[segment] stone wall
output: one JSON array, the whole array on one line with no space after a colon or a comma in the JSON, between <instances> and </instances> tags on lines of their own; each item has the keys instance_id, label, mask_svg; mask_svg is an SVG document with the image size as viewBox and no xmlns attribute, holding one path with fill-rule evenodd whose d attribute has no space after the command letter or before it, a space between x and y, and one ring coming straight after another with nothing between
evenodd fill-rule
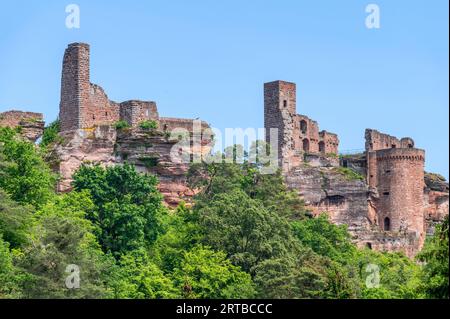
<instances>
[{"instance_id":1,"label":"stone wall","mask_svg":"<svg viewBox=\"0 0 450 319\"><path fill-rule=\"evenodd\" d=\"M61 130L66 131L75 130L79 128L85 127L84 119L82 114L88 112L88 108L90 101L90 80L89 61L90 57L89 52L90 49L88 44L80 43L74 43L69 45L65 52L63 60L61 84L61 93L59 118L61 123Z\"/></svg>"},{"instance_id":2,"label":"stone wall","mask_svg":"<svg viewBox=\"0 0 450 319\"><path fill-rule=\"evenodd\" d=\"M120 120L126 121L133 127L138 126L142 121L149 120L158 120L159 117L156 103L152 101L144 101L134 100L117 103L110 100L102 87L90 82L90 48L88 44L82 43L74 43L69 45L65 52L63 61L61 91L60 111L59 116L61 123L61 131L63 132L81 129L92 129L98 126L107 125L111 125Z\"/></svg>"},{"instance_id":3,"label":"stone wall","mask_svg":"<svg viewBox=\"0 0 450 319\"><path fill-rule=\"evenodd\" d=\"M23 136L32 142L36 142L36 141L43 133L45 124L42 113L26 112L14 110L0 113L0 126L15 128L20 127L21 131L21 135Z\"/></svg>"},{"instance_id":4,"label":"stone wall","mask_svg":"<svg viewBox=\"0 0 450 319\"><path fill-rule=\"evenodd\" d=\"M371 129L366 129L365 134L365 141L366 139L365 147L366 151L375 151L384 149L395 148L414 148L414 142L412 138L406 137L399 139L393 136L387 134L381 133L379 131Z\"/></svg>"},{"instance_id":5,"label":"stone wall","mask_svg":"<svg viewBox=\"0 0 450 319\"><path fill-rule=\"evenodd\" d=\"M297 114L296 103L296 84L283 81L276 81L264 84L264 123L266 131L266 141L270 143L270 129L274 128L278 129L278 156L283 172L287 172L298 167L303 161L305 154L320 154L325 155L338 153L339 140L336 134L325 131L319 131L319 126L317 122L304 115Z\"/></svg>"},{"instance_id":6,"label":"stone wall","mask_svg":"<svg viewBox=\"0 0 450 319\"><path fill-rule=\"evenodd\" d=\"M296 84L283 81L275 81L264 84L264 124L266 131L266 142L270 144L270 129L277 129L278 153L279 164L284 171L288 171L292 168L298 166L301 161L301 156L300 152L296 152L296 147L294 139L295 133L295 123L293 118L296 112Z\"/></svg>"},{"instance_id":7,"label":"stone wall","mask_svg":"<svg viewBox=\"0 0 450 319\"><path fill-rule=\"evenodd\" d=\"M318 143L319 152L323 154L332 154L336 155L338 154L339 140L337 134L331 133L326 131L322 131L320 132L319 133L319 145Z\"/></svg>"},{"instance_id":8,"label":"stone wall","mask_svg":"<svg viewBox=\"0 0 450 319\"><path fill-rule=\"evenodd\" d=\"M104 90L98 85L90 83L90 71L89 67L90 49L88 44L74 43L69 45L64 54L61 90L60 112L62 143L54 147L49 159L54 169L61 177L58 188L62 192L70 190L73 173L84 163L98 163L106 166L127 162L133 164L139 171L156 174L160 181L159 188L168 204L175 205L186 196L192 196L193 192L187 188L185 177L190 162L178 161L177 154L180 150L174 150L181 141L170 135L173 130L187 130L190 143L181 150L183 154L188 153L188 161L194 158L201 158L211 150L211 134L202 134L210 126L205 122L191 119L159 118L156 102L148 101L132 100L119 103L110 100ZM146 120L156 120L159 128L146 130L139 128L139 124ZM120 120L126 121L132 128L117 131L113 124ZM194 129L196 124L198 129Z\"/></svg>"},{"instance_id":9,"label":"stone wall","mask_svg":"<svg viewBox=\"0 0 450 319\"><path fill-rule=\"evenodd\" d=\"M132 101L128 101L120 103L120 119L127 121L129 125L133 127L137 127L141 122L151 120L158 120L159 116L156 104L155 102L147 101L130 100Z\"/></svg>"},{"instance_id":10,"label":"stone wall","mask_svg":"<svg viewBox=\"0 0 450 319\"><path fill-rule=\"evenodd\" d=\"M373 193L369 200L376 214L378 230L403 234L408 233L415 238L414 243L415 247L405 247L411 254L420 250L424 242L427 230L425 219L426 206L424 202L426 195L424 191L424 171L425 151L414 148L414 141L410 138L397 139L396 137L373 130L367 129L365 133L367 162L367 182Z\"/></svg>"}]
</instances>

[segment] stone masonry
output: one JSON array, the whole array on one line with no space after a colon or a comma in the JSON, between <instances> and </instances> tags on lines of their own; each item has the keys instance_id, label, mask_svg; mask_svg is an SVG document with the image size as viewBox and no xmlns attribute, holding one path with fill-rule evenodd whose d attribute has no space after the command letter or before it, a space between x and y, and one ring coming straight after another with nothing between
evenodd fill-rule
<instances>
[{"instance_id":1,"label":"stone masonry","mask_svg":"<svg viewBox=\"0 0 450 319\"><path fill-rule=\"evenodd\" d=\"M266 141L270 143L270 128L278 129L278 159L283 171L287 173L292 169L298 167L303 161L305 155L312 154L320 154L325 155L338 153L339 140L336 134L325 131L320 131L317 122L310 119L306 116L297 114L296 105L296 84L283 81L275 81L264 84L264 123L266 130Z\"/></svg>"},{"instance_id":2,"label":"stone masonry","mask_svg":"<svg viewBox=\"0 0 450 319\"><path fill-rule=\"evenodd\" d=\"M347 225L357 245L377 250L402 251L412 258L422 247L426 236L432 233L434 225L448 215L448 188L441 186L445 182L440 182L438 189L426 186L424 172L425 150L416 149L413 139L406 137L401 139L369 129L365 131L366 147L365 153L339 159L337 158L339 142L337 135L326 131L319 131L318 123L305 116L296 113L296 84L284 81L277 81L264 84L264 119L266 131L266 140L270 142L270 129L278 129L278 157L287 185L298 192L314 215L326 212L334 223ZM362 178L350 178L346 173L349 169L357 173Z\"/></svg>"},{"instance_id":3,"label":"stone masonry","mask_svg":"<svg viewBox=\"0 0 450 319\"><path fill-rule=\"evenodd\" d=\"M99 163L103 165L112 165L127 162L133 164L139 171L156 174L160 181L159 188L169 205L175 205L195 194L186 186L186 175L189 165L181 161L173 162L173 150L180 141L172 136L172 132L178 130L190 135L192 140L199 142L187 145L187 153L201 157L210 151L211 135L203 134L210 127L206 122L189 119L171 118L160 117L156 103L152 101L131 100L119 103L110 100L102 87L90 82L90 48L88 44L74 43L69 45L65 51L62 68L61 94L59 118L61 123L61 135L64 141L55 147L50 157L54 170L61 175L57 190L64 192L70 190L73 173L84 163ZM149 130L139 128L144 121L154 121L158 128ZM113 125L119 121L125 121L131 127L117 131ZM185 147L180 147L179 152L186 151ZM194 130L197 124L199 130Z\"/></svg>"}]
</instances>

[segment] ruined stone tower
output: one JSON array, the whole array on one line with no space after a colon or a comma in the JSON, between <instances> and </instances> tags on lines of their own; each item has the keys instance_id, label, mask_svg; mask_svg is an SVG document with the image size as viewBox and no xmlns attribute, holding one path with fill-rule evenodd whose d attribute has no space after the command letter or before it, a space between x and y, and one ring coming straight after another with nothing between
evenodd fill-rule
<instances>
[{"instance_id":1,"label":"ruined stone tower","mask_svg":"<svg viewBox=\"0 0 450 319\"><path fill-rule=\"evenodd\" d=\"M337 155L339 142L336 134L325 131L319 131L318 123L303 115L297 114L296 105L296 84L283 81L275 81L264 84L264 123L266 131L266 142L270 144L270 129L278 129L278 152L279 164L283 172L287 172L299 166L305 156L312 154L324 156L331 154Z\"/></svg>"},{"instance_id":2,"label":"ruined stone tower","mask_svg":"<svg viewBox=\"0 0 450 319\"><path fill-rule=\"evenodd\" d=\"M379 227L384 231L409 233L419 247L423 244L425 229L423 205L424 189L424 171L425 151L414 147L414 142L410 137L399 140L394 137L369 129L366 130L367 174L368 186L377 190L378 198L374 199Z\"/></svg>"},{"instance_id":3,"label":"ruined stone tower","mask_svg":"<svg viewBox=\"0 0 450 319\"><path fill-rule=\"evenodd\" d=\"M266 129L266 142L270 143L270 129L273 128L278 129L278 151L279 165L282 167L283 171L288 171L290 168L299 163L299 158L295 154L294 139L293 141L294 128L293 117L296 112L296 87L295 83L280 81L274 81L276 82L264 83L264 125Z\"/></svg>"},{"instance_id":4,"label":"ruined stone tower","mask_svg":"<svg viewBox=\"0 0 450 319\"><path fill-rule=\"evenodd\" d=\"M89 45L82 43L74 43L69 45L65 52L63 60L61 88L60 112L59 116L61 124L61 131L75 130L82 127L86 120L85 116L88 110L89 106L90 76L89 72Z\"/></svg>"},{"instance_id":5,"label":"ruined stone tower","mask_svg":"<svg viewBox=\"0 0 450 319\"><path fill-rule=\"evenodd\" d=\"M141 122L147 120L158 120L159 117L157 109L156 103L152 101L146 101L134 100L117 103L109 99L103 88L90 82L90 48L88 44L82 43L73 43L68 45L64 55L62 71L60 111L59 117L61 124L61 130L64 132L80 129L90 129L96 126L110 125L120 120L126 121L130 126L135 127Z\"/></svg>"}]
</instances>

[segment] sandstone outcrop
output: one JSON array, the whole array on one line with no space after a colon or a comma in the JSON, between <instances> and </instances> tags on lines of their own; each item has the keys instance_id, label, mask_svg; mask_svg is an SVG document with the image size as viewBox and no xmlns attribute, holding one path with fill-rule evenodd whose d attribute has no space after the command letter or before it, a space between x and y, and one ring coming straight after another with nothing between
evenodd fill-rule
<instances>
[{"instance_id":1,"label":"sandstone outcrop","mask_svg":"<svg viewBox=\"0 0 450 319\"><path fill-rule=\"evenodd\" d=\"M13 110L1 113L0 114L0 126L8 127L13 128L17 128L23 137L34 143L39 139L43 134L45 123L43 120L43 114L39 113L27 112Z\"/></svg>"}]
</instances>

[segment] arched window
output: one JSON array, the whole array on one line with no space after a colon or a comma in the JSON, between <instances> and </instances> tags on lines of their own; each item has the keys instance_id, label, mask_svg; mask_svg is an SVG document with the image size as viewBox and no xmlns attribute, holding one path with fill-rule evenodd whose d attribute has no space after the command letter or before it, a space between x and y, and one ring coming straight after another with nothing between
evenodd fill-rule
<instances>
[{"instance_id":1,"label":"arched window","mask_svg":"<svg viewBox=\"0 0 450 319\"><path fill-rule=\"evenodd\" d=\"M303 151L305 152L309 152L309 146L310 148L309 141L308 139L304 139L303 142Z\"/></svg>"},{"instance_id":2,"label":"arched window","mask_svg":"<svg viewBox=\"0 0 450 319\"><path fill-rule=\"evenodd\" d=\"M387 216L384 220L384 230L386 231L390 231L390 226L391 228L390 221L390 220Z\"/></svg>"},{"instance_id":3,"label":"arched window","mask_svg":"<svg viewBox=\"0 0 450 319\"><path fill-rule=\"evenodd\" d=\"M320 143L319 141L319 152L321 153L325 153L325 144L322 140Z\"/></svg>"},{"instance_id":4,"label":"arched window","mask_svg":"<svg viewBox=\"0 0 450 319\"><path fill-rule=\"evenodd\" d=\"M307 130L307 122L305 120L301 120L300 123L300 129L303 134L306 134Z\"/></svg>"}]
</instances>

